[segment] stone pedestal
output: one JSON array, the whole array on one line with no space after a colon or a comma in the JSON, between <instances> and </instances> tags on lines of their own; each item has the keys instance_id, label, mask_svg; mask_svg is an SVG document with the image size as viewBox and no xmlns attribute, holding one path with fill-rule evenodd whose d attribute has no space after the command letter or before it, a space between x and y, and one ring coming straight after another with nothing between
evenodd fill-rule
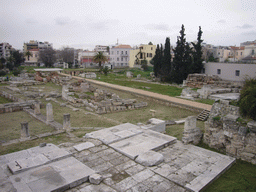
<instances>
[{"instance_id":1,"label":"stone pedestal","mask_svg":"<svg viewBox=\"0 0 256 192\"><path fill-rule=\"evenodd\" d=\"M68 130L72 129L71 128L70 118L70 114L64 114L63 117L63 129Z\"/></svg>"},{"instance_id":2,"label":"stone pedestal","mask_svg":"<svg viewBox=\"0 0 256 192\"><path fill-rule=\"evenodd\" d=\"M21 138L23 139L29 137L28 122L22 122L21 125Z\"/></svg>"},{"instance_id":3,"label":"stone pedestal","mask_svg":"<svg viewBox=\"0 0 256 192\"><path fill-rule=\"evenodd\" d=\"M48 122L50 122L54 121L53 113L52 104L50 103L49 102L46 106L46 121Z\"/></svg>"},{"instance_id":4,"label":"stone pedestal","mask_svg":"<svg viewBox=\"0 0 256 192\"><path fill-rule=\"evenodd\" d=\"M36 115L40 115L41 114L40 109L40 103L35 103L34 106L34 114Z\"/></svg>"},{"instance_id":5,"label":"stone pedestal","mask_svg":"<svg viewBox=\"0 0 256 192\"><path fill-rule=\"evenodd\" d=\"M197 144L199 143L202 137L202 133L200 129L196 127L196 116L189 116L185 121L184 130L182 140L183 143L186 144L192 143L196 145Z\"/></svg>"}]
</instances>

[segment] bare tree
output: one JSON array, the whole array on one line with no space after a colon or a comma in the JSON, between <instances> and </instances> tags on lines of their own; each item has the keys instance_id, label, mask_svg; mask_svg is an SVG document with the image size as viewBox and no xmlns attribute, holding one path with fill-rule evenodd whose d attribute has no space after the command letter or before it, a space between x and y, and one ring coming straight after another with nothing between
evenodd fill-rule
<instances>
[{"instance_id":1,"label":"bare tree","mask_svg":"<svg viewBox=\"0 0 256 192\"><path fill-rule=\"evenodd\" d=\"M56 60L55 50L52 49L52 48L49 48L41 50L39 52L39 60L44 63L46 67L52 67L54 63Z\"/></svg>"},{"instance_id":2,"label":"bare tree","mask_svg":"<svg viewBox=\"0 0 256 192\"><path fill-rule=\"evenodd\" d=\"M60 49L60 58L62 61L70 64L74 62L74 48L64 47L63 47L61 51Z\"/></svg>"}]
</instances>

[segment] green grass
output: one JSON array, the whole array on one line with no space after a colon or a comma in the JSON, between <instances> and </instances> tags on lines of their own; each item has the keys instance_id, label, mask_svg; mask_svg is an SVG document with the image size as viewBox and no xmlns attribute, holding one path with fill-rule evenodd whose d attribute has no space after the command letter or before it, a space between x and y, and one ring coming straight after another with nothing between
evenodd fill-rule
<instances>
[{"instance_id":1,"label":"green grass","mask_svg":"<svg viewBox=\"0 0 256 192\"><path fill-rule=\"evenodd\" d=\"M70 140L70 139L65 132L61 134L55 135L37 139L35 140L26 141L9 145L5 146L1 146L0 151L0 155L2 155L15 152L37 146L41 143L52 143L57 145L65 142L69 142Z\"/></svg>"},{"instance_id":2,"label":"green grass","mask_svg":"<svg viewBox=\"0 0 256 192\"><path fill-rule=\"evenodd\" d=\"M9 103L13 102L12 101L1 96L0 97L0 104Z\"/></svg>"},{"instance_id":3,"label":"green grass","mask_svg":"<svg viewBox=\"0 0 256 192\"><path fill-rule=\"evenodd\" d=\"M255 192L256 190L256 165L243 161L239 160L236 160L236 163L228 170L218 179L212 183L209 187L207 187L205 191L208 192L217 192L215 191L232 192L238 191Z\"/></svg>"}]
</instances>

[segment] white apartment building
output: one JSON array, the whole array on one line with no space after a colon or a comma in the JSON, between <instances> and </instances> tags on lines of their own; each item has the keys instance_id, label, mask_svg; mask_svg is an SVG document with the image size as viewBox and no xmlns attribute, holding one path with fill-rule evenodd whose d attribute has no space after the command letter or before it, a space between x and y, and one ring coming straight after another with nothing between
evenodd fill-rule
<instances>
[{"instance_id":1,"label":"white apartment building","mask_svg":"<svg viewBox=\"0 0 256 192\"><path fill-rule=\"evenodd\" d=\"M110 48L110 62L113 66L115 68L122 68L129 67L130 50L132 50L132 47L129 45L121 45L123 44Z\"/></svg>"},{"instance_id":2,"label":"white apartment building","mask_svg":"<svg viewBox=\"0 0 256 192\"><path fill-rule=\"evenodd\" d=\"M6 59L9 57L10 57L12 47L9 43L3 42L4 43L0 43L0 58L2 58L2 57Z\"/></svg>"},{"instance_id":3,"label":"white apartment building","mask_svg":"<svg viewBox=\"0 0 256 192\"><path fill-rule=\"evenodd\" d=\"M108 46L98 45L96 45L94 49L95 52L108 52L108 48L109 50Z\"/></svg>"}]
</instances>

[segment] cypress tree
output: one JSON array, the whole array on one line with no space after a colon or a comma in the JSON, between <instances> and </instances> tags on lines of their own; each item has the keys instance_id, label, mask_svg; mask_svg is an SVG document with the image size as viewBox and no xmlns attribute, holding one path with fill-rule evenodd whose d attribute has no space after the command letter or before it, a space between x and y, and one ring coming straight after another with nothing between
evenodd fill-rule
<instances>
[{"instance_id":1,"label":"cypress tree","mask_svg":"<svg viewBox=\"0 0 256 192\"><path fill-rule=\"evenodd\" d=\"M201 73L201 72L203 68L203 64L202 61L203 63L202 54L202 45L201 45L203 41L201 38L202 37L202 33L203 33L201 29L201 26L199 26L199 30L197 39L197 43L192 43L194 48L193 55L193 61L194 59L193 63L192 72L195 73Z\"/></svg>"},{"instance_id":2,"label":"cypress tree","mask_svg":"<svg viewBox=\"0 0 256 192\"><path fill-rule=\"evenodd\" d=\"M171 70L171 60L170 39L168 36L166 39L164 52L163 56L162 69L162 80L164 81L168 81L170 80Z\"/></svg>"},{"instance_id":3,"label":"cypress tree","mask_svg":"<svg viewBox=\"0 0 256 192\"><path fill-rule=\"evenodd\" d=\"M153 69L155 76L156 77L158 77L159 73L159 69L160 65L159 60L160 55L160 51L159 44L157 44L157 49L156 47L155 55L153 59L154 68Z\"/></svg>"},{"instance_id":4,"label":"cypress tree","mask_svg":"<svg viewBox=\"0 0 256 192\"><path fill-rule=\"evenodd\" d=\"M187 76L190 72L191 65L192 59L190 54L190 50L191 50L188 43L186 43L185 33L185 29L183 24L180 31L180 36L177 37L177 39L176 48L172 51L174 51L174 55L172 71L171 76L173 82L181 84L179 83L182 83L187 77Z\"/></svg>"}]
</instances>

